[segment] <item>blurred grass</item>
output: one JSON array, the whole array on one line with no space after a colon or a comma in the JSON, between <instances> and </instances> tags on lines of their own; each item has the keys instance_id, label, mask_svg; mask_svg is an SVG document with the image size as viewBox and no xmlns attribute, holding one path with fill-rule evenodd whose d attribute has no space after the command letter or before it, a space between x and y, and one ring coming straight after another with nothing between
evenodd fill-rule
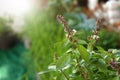
<instances>
[{"instance_id":1,"label":"blurred grass","mask_svg":"<svg viewBox=\"0 0 120 80\"><path fill-rule=\"evenodd\" d=\"M49 65L51 61L52 63L53 57L53 56L56 50L55 51L54 44L57 42L61 41L63 38L63 30L61 26L60 26L56 20L56 18L52 18L49 16L48 16L46 12L40 13L37 12L37 13L31 16L26 19L26 23L23 34L26 34L23 36L27 36L29 38L30 42L30 55L28 55L33 57L33 62L37 73L38 72L42 70L46 70L48 65ZM48 79L50 75L48 77L48 74L42 77L41 76L42 80L46 80ZM57 51L58 53L60 52L58 51Z\"/></svg>"}]
</instances>

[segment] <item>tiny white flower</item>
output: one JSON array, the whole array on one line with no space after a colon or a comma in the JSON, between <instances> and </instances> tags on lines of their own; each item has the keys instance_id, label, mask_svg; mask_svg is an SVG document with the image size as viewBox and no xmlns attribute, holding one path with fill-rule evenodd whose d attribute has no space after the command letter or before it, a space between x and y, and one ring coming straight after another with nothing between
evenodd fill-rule
<instances>
[{"instance_id":1,"label":"tiny white flower","mask_svg":"<svg viewBox=\"0 0 120 80\"><path fill-rule=\"evenodd\" d=\"M111 53L116 53L117 51L117 49L115 49L111 51L113 52Z\"/></svg>"},{"instance_id":2,"label":"tiny white flower","mask_svg":"<svg viewBox=\"0 0 120 80\"><path fill-rule=\"evenodd\" d=\"M75 33L77 32L75 29L71 30Z\"/></svg>"},{"instance_id":3,"label":"tiny white flower","mask_svg":"<svg viewBox=\"0 0 120 80\"><path fill-rule=\"evenodd\" d=\"M99 36L95 35L93 35L92 38L95 39L99 39Z\"/></svg>"},{"instance_id":4,"label":"tiny white flower","mask_svg":"<svg viewBox=\"0 0 120 80\"><path fill-rule=\"evenodd\" d=\"M76 31L77 32L74 28L72 31L72 35L75 35Z\"/></svg>"}]
</instances>

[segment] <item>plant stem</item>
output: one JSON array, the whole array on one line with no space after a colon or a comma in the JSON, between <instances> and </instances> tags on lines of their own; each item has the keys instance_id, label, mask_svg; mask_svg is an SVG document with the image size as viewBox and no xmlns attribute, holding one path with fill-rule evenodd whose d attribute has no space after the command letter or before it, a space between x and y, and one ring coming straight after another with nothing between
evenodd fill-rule
<instances>
[{"instance_id":1,"label":"plant stem","mask_svg":"<svg viewBox=\"0 0 120 80\"><path fill-rule=\"evenodd\" d=\"M79 72L81 75L82 77L83 75L84 80L87 80L86 74L84 73L80 65L79 66L79 61L77 57L76 56L77 65Z\"/></svg>"},{"instance_id":2,"label":"plant stem","mask_svg":"<svg viewBox=\"0 0 120 80\"><path fill-rule=\"evenodd\" d=\"M62 73L67 80L70 80L68 76L61 70Z\"/></svg>"}]
</instances>

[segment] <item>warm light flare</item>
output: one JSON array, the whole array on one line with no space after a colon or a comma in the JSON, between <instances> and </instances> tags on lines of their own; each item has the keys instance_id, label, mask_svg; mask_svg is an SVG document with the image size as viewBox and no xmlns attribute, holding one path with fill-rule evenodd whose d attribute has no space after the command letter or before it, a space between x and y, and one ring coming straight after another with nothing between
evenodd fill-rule
<instances>
[{"instance_id":1,"label":"warm light flare","mask_svg":"<svg viewBox=\"0 0 120 80\"><path fill-rule=\"evenodd\" d=\"M29 0L0 0L0 5L1 9L0 7L0 13L3 13L3 11L6 15L7 14L15 16L19 16L23 15L29 11L31 7L31 1Z\"/></svg>"}]
</instances>

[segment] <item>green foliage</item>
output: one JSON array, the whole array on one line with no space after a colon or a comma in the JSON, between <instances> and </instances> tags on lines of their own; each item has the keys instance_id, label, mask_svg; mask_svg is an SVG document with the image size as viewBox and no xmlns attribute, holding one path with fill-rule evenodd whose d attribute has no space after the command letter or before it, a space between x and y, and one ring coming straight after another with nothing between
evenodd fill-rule
<instances>
[{"instance_id":1,"label":"green foliage","mask_svg":"<svg viewBox=\"0 0 120 80\"><path fill-rule=\"evenodd\" d=\"M67 45L64 46L66 46L68 50L64 53L59 57L59 56L55 56L55 59L52 64L53 64L52 67L54 68L49 68L49 70L53 70L54 76L56 77L51 77L51 79L49 80L119 80L120 78L120 69L119 64L120 58L120 50L113 49L109 49L108 51L98 45L97 44L98 40L102 40L99 38L100 33L95 34L96 30L94 30L94 32L89 36L88 40L84 39L78 36L84 36L84 34L81 35L81 31L77 31L77 33L75 35L67 33L66 34L68 35L64 42L68 41ZM57 46L60 46L64 43L60 44L55 45ZM63 50L60 47L61 51ZM72 33L71 30L70 33ZM57 55L57 53L55 54ZM65 29L65 26L64 27Z\"/></svg>"},{"instance_id":2,"label":"green foliage","mask_svg":"<svg viewBox=\"0 0 120 80\"><path fill-rule=\"evenodd\" d=\"M93 19L87 19L86 15L82 13L73 12L71 13L66 13L65 15L65 19L67 19L68 23L68 24L72 29L81 30L80 34L82 34L82 36L80 36L81 38L85 40L88 34L91 34L90 30L91 31L95 29L94 24L95 26L95 20ZM119 33L114 32L116 31L110 32L107 31L103 29L99 32L99 36L101 37L100 42L97 43L97 45L101 46L105 49L113 48L117 48L119 45L117 41L120 39Z\"/></svg>"},{"instance_id":3,"label":"green foliage","mask_svg":"<svg viewBox=\"0 0 120 80\"><path fill-rule=\"evenodd\" d=\"M89 62L89 58L90 54L89 54L84 46L80 45L78 46L78 50L80 54L80 55L85 61Z\"/></svg>"},{"instance_id":4,"label":"green foliage","mask_svg":"<svg viewBox=\"0 0 120 80\"><path fill-rule=\"evenodd\" d=\"M110 32L108 32L104 30L101 30L99 34L99 35L101 38L99 43L98 44L98 45L103 47L104 49L113 48L118 48L119 45L118 42L120 40L120 36L117 36L120 34L115 32L116 31Z\"/></svg>"},{"instance_id":5,"label":"green foliage","mask_svg":"<svg viewBox=\"0 0 120 80\"><path fill-rule=\"evenodd\" d=\"M81 59L82 57L83 59L81 63L81 64L86 62L83 60L87 60L84 56L80 56L84 53L81 52L81 55L77 48L74 52L72 48L71 50L72 43L67 39L63 39L63 31L62 29L56 20L54 20L56 16L56 14L63 14L67 20L68 21L68 25L72 28L79 30L76 34L76 35L78 39L78 46L80 45L84 47L85 51L86 50L91 47L87 47L89 43L89 46L93 47L93 45L91 45L91 42L87 41L87 36L91 34L91 32L90 31L94 29L95 20L93 19L87 19L87 17L83 14L79 12L74 12L74 13L70 11L71 4L73 3L73 0L48 0L50 1L47 7L47 11L42 12L42 15L41 12L38 12L34 14L31 14L35 16L28 17L28 19L26 25L25 36L29 36L28 37L30 40L31 45L30 50L30 52L33 57L33 61L35 65L36 72L38 72L47 68L47 65L50 64L50 65L48 66L48 70L44 71L39 73L40 75L41 80L47 80L49 77L49 80L55 80L53 79L60 80L64 80L65 78L66 77L62 74L60 73L67 73L65 74L72 72L75 67L72 66L76 64L70 60L72 60L76 57ZM111 37L114 38L109 42L109 41L104 44L102 43L106 40L110 40L109 39L113 34L108 35L109 37L104 37L101 36L106 36L108 33L105 32L104 31L103 35L101 31L100 37L101 37L99 42L100 43L97 43L98 46L102 46L105 50L112 47L113 48L117 47L116 40L119 39L115 37ZM98 61L101 65L102 64L101 61L103 60L96 60L96 58L104 56L107 57L103 54L97 54L93 55L87 54L87 55L89 58L90 61L91 59L90 57L94 56L93 62L99 66L97 63ZM78 75L78 71L76 69L76 73L72 74L68 75L74 78L72 79L75 80L83 80L82 76L76 76L76 74ZM57 56L62 56L58 58L60 60L56 60L55 56L54 59L53 58L53 54L57 54ZM70 69L65 69L65 72L58 69L62 67L64 70L64 68L68 68ZM113 43L114 41L115 45L111 45L110 43ZM75 53L75 55L71 55L74 53ZM109 61L109 58L106 59ZM53 59L53 62L54 63L49 63L52 62ZM50 67L53 67L52 70ZM44 75L41 73L45 73ZM79 50L81 51L81 49ZM86 51L84 52L86 53ZM100 53L102 53L101 51ZM86 56L86 54L84 55ZM63 59L63 63L62 61ZM93 68L94 70L94 67ZM87 72L87 69L86 70Z\"/></svg>"},{"instance_id":6,"label":"green foliage","mask_svg":"<svg viewBox=\"0 0 120 80\"><path fill-rule=\"evenodd\" d=\"M70 55L66 55L66 54L62 56L57 60L56 64L56 68L61 70L62 69L66 67L70 62Z\"/></svg>"}]
</instances>

